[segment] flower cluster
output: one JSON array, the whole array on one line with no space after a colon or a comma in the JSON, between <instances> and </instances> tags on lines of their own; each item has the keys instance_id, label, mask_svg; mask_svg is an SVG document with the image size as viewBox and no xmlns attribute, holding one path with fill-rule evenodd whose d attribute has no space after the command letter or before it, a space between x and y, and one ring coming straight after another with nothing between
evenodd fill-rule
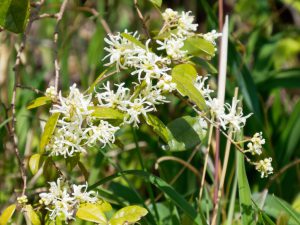
<instances>
[{"instance_id":1,"label":"flower cluster","mask_svg":"<svg viewBox=\"0 0 300 225\"><path fill-rule=\"evenodd\" d=\"M39 194L40 198L40 204L45 206L46 210L50 211L49 217L51 220L55 220L57 216L58 217L63 220L67 223L68 221L73 219L76 211L78 207L81 203L95 203L99 200L96 192L92 191L87 191L87 184L81 185L77 185L73 184L71 188L68 184L67 184L59 177L56 182L49 182L50 185L49 192L41 193Z\"/></svg>"},{"instance_id":2,"label":"flower cluster","mask_svg":"<svg viewBox=\"0 0 300 225\"><path fill-rule=\"evenodd\" d=\"M112 125L106 121L97 119L93 115L93 108L92 96L91 94L85 95L81 93L75 84L70 87L70 92L67 97L63 97L60 91L58 98L58 103L53 105L53 108L49 111L53 114L58 112L61 116L57 123L57 127L49 143L46 147L46 151L52 156L64 156L65 158L74 156L77 153L86 153L86 147L94 145L99 142L104 146L112 143L116 140L114 134L119 128Z\"/></svg>"},{"instance_id":3,"label":"flower cluster","mask_svg":"<svg viewBox=\"0 0 300 225\"><path fill-rule=\"evenodd\" d=\"M147 117L147 113L157 110L155 105L166 103L167 101L164 95L175 90L176 84L172 81L172 77L170 74L172 61L184 60L187 56L187 51L183 50L184 42L188 37L195 36L201 36L205 35L195 33L198 25L193 23L194 19L190 12L182 12L181 14L171 9L166 9L162 15L164 20L164 25L160 33L166 33L171 30L172 33L157 41L158 46L155 52L164 50L165 54L160 55L156 54L150 46L152 44L150 39L146 40L144 45L140 40L140 36L137 32L131 33L125 30L125 33L109 34L105 41L109 45L104 49L109 53L102 59L109 61L104 65L108 66L115 65L118 72L122 69L131 69L130 74L138 76L138 82L134 87L134 92L130 95L130 90L126 88L124 82L116 86L117 90L113 91L108 83L103 87L101 92L96 95L100 104L117 109L125 113L124 122L132 125L137 126L140 121L139 117L142 115ZM145 85L142 91L136 95L136 91L141 85Z\"/></svg>"},{"instance_id":4,"label":"flower cluster","mask_svg":"<svg viewBox=\"0 0 300 225\"><path fill-rule=\"evenodd\" d=\"M210 95L214 92L206 83L208 79L208 76L202 77L198 76L194 84L194 85L199 91L205 99L206 104L209 108L212 120L211 122L221 127L224 131L230 128L234 132L240 131L244 127L246 123L247 117L248 119L252 114L244 115L242 108L238 105L239 101L236 97L233 97L231 104L227 103L221 104L218 98L215 98ZM247 147L249 149L243 150L244 154L249 152L253 155L261 155L262 151L262 145L265 144L265 140L262 136L262 132L254 134L250 140L241 141L244 142L248 142ZM262 178L267 176L273 172L271 164L272 158L267 158L258 162L249 162L255 165L256 170L260 172Z\"/></svg>"}]
</instances>

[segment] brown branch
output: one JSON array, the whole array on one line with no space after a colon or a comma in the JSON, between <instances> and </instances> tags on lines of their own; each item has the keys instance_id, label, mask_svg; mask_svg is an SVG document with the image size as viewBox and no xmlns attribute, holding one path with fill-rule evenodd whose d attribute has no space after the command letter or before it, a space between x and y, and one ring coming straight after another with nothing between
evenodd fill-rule
<instances>
[{"instance_id":1,"label":"brown branch","mask_svg":"<svg viewBox=\"0 0 300 225\"><path fill-rule=\"evenodd\" d=\"M58 91L58 86L60 75L60 69L58 55L58 40L59 26L65 11L68 1L69 0L64 0L60 8L60 11L57 13L55 30L53 38L54 46L54 58L55 76L55 89L57 93Z\"/></svg>"},{"instance_id":2,"label":"brown branch","mask_svg":"<svg viewBox=\"0 0 300 225\"><path fill-rule=\"evenodd\" d=\"M45 14L41 14L33 18L32 20L37 20L47 18L57 18L57 14L53 14L43 13Z\"/></svg>"},{"instance_id":3,"label":"brown branch","mask_svg":"<svg viewBox=\"0 0 300 225\"><path fill-rule=\"evenodd\" d=\"M146 25L146 22L139 8L139 6L137 0L134 0L134 5L137 12L138 16L142 23L143 27L144 30L148 39L152 39L151 38L150 34Z\"/></svg>"},{"instance_id":4,"label":"brown branch","mask_svg":"<svg viewBox=\"0 0 300 225\"><path fill-rule=\"evenodd\" d=\"M93 8L83 7L77 7L77 9L83 11L88 12L94 15L94 16L99 18L100 20L100 22L102 26L106 32L107 34L111 34L112 32L107 22L106 21L100 14L97 10Z\"/></svg>"},{"instance_id":5,"label":"brown branch","mask_svg":"<svg viewBox=\"0 0 300 225\"><path fill-rule=\"evenodd\" d=\"M272 176L266 186L266 189L268 189L275 180L276 180L282 175L289 169L292 167L298 165L296 164L300 164L300 159L297 159L292 162L286 165L280 169L277 173Z\"/></svg>"},{"instance_id":6,"label":"brown branch","mask_svg":"<svg viewBox=\"0 0 300 225\"><path fill-rule=\"evenodd\" d=\"M11 104L12 116L12 121L11 126L9 129L10 137L12 138L13 142L14 153L15 153L19 166L19 168L22 180L23 181L22 196L25 195L26 190L27 186L27 177L24 162L24 160L22 160L18 146L18 138L16 132L16 125L17 121L16 116L16 93L18 85L17 82L18 82L19 74L19 69L21 62L21 56L25 48L26 41L33 22L34 21L33 19L38 12L39 12L40 8L44 2L44 0L43 0L38 3L40 4L36 6L36 12L32 13L27 26L24 35L23 33L22 41L18 50L16 59L15 63L13 67L14 75L14 84L12 98Z\"/></svg>"},{"instance_id":7,"label":"brown branch","mask_svg":"<svg viewBox=\"0 0 300 225\"><path fill-rule=\"evenodd\" d=\"M37 94L43 94L45 93L37 89L32 87L26 86L19 84L16 85L17 88L30 90L36 93Z\"/></svg>"}]
</instances>

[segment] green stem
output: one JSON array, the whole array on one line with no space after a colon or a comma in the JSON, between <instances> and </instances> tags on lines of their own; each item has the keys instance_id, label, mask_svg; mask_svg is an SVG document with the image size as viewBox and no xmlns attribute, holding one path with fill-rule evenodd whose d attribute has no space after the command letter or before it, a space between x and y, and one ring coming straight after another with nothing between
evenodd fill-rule
<instances>
[{"instance_id":1,"label":"green stem","mask_svg":"<svg viewBox=\"0 0 300 225\"><path fill-rule=\"evenodd\" d=\"M137 155L141 166L143 171L148 172L146 168L145 167L141 153L141 151L138 144L138 140L137 138L136 131L132 126L132 129L134 140L136 146L135 151ZM154 210L157 221L159 221L159 216L158 211L155 200L153 191L151 186L148 180L146 183L146 187L149 194L150 199Z\"/></svg>"}]
</instances>

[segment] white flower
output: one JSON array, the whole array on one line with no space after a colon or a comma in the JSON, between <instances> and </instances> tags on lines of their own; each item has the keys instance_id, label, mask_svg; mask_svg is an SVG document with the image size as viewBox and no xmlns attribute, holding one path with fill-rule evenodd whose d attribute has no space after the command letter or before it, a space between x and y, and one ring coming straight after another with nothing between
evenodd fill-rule
<instances>
[{"instance_id":1,"label":"white flower","mask_svg":"<svg viewBox=\"0 0 300 225\"><path fill-rule=\"evenodd\" d=\"M228 124L232 125L234 131L239 131L246 123L246 119L250 117L253 114L246 115L248 116L243 116L243 112L241 107L238 107L238 104L239 100L236 100L238 99L234 97L232 100L232 104L231 105L227 103L225 105L226 109L230 112L227 114L223 115L223 118L226 124Z\"/></svg>"},{"instance_id":2,"label":"white flower","mask_svg":"<svg viewBox=\"0 0 300 225\"><path fill-rule=\"evenodd\" d=\"M260 162L255 163L256 167L256 170L260 172L261 174L261 178L268 177L268 175L273 173L273 168L271 164L272 160L272 158L266 158L263 160L258 161Z\"/></svg>"},{"instance_id":3,"label":"white flower","mask_svg":"<svg viewBox=\"0 0 300 225\"><path fill-rule=\"evenodd\" d=\"M74 216L74 206L76 205L76 201L75 198L70 195L67 191L67 186L63 184L62 185L61 178L60 178L55 182L50 182L50 188L48 193L43 193L39 194L40 198L41 198L40 203L45 205L47 210L50 211L50 219L53 220L58 216L63 218L66 222L66 224L68 220L74 219L73 214Z\"/></svg>"},{"instance_id":4,"label":"white flower","mask_svg":"<svg viewBox=\"0 0 300 225\"><path fill-rule=\"evenodd\" d=\"M141 115L147 116L147 113L155 110L151 103L147 102L145 98L135 98L133 102L129 101L127 101L127 107L120 110L126 112L126 114L124 118L124 122L128 124L133 124L135 127L140 122L139 117Z\"/></svg>"},{"instance_id":5,"label":"white flower","mask_svg":"<svg viewBox=\"0 0 300 225\"><path fill-rule=\"evenodd\" d=\"M132 66L136 69L130 74L134 75L138 74L138 77L139 81L144 80L149 84L153 78L155 79L159 79L162 75L167 75L167 72L171 70L170 68L166 66L166 62L168 62L169 61L164 58L159 56L149 50L149 48L150 38L146 43L146 50L134 56L131 56L130 59L133 63Z\"/></svg>"},{"instance_id":6,"label":"white flower","mask_svg":"<svg viewBox=\"0 0 300 225\"><path fill-rule=\"evenodd\" d=\"M171 9L172 8L168 8L165 10L166 11L162 13L163 20L170 25L172 25L172 23L177 22L178 18L178 12Z\"/></svg>"},{"instance_id":7,"label":"white flower","mask_svg":"<svg viewBox=\"0 0 300 225\"><path fill-rule=\"evenodd\" d=\"M66 122L62 120L58 120L58 127L55 132L51 139L49 144L47 145L45 149L49 154L51 156L57 156L61 155L65 158L74 156L75 153L85 153L86 151L81 143L84 142L86 138L84 135L83 128L82 130L81 125L82 121Z\"/></svg>"},{"instance_id":8,"label":"white flower","mask_svg":"<svg viewBox=\"0 0 300 225\"><path fill-rule=\"evenodd\" d=\"M262 132L258 133L255 133L253 137L251 139L251 143L250 141L247 145L248 149L247 151L251 152L254 156L255 154L260 155L262 152L262 145L265 144L265 140L262 136Z\"/></svg>"},{"instance_id":9,"label":"white flower","mask_svg":"<svg viewBox=\"0 0 300 225\"><path fill-rule=\"evenodd\" d=\"M56 101L57 99L57 95L56 90L54 86L50 86L50 87L46 89L45 94L45 96L51 98L52 101Z\"/></svg>"},{"instance_id":10,"label":"white flower","mask_svg":"<svg viewBox=\"0 0 300 225\"><path fill-rule=\"evenodd\" d=\"M146 101L150 103L154 106L154 105L161 104L169 102L163 94L162 96L162 90L155 86L152 86L151 84L149 85L141 91L141 94Z\"/></svg>"},{"instance_id":11,"label":"white flower","mask_svg":"<svg viewBox=\"0 0 300 225\"><path fill-rule=\"evenodd\" d=\"M210 42L214 45L216 45L216 44L215 40L222 36L222 33L217 33L216 30L212 30L212 31L202 35L204 39Z\"/></svg>"},{"instance_id":12,"label":"white flower","mask_svg":"<svg viewBox=\"0 0 300 225\"><path fill-rule=\"evenodd\" d=\"M75 199L81 203L86 203L84 202L92 203L96 203L98 200L97 193L94 191L87 191L88 185L87 183L83 185L77 185L73 184L72 186L73 190L72 197L73 195Z\"/></svg>"},{"instance_id":13,"label":"white flower","mask_svg":"<svg viewBox=\"0 0 300 225\"><path fill-rule=\"evenodd\" d=\"M158 89L159 88L164 92L171 92L176 89L176 83L172 82L172 76L168 75L163 75L165 76L162 76L157 84Z\"/></svg>"},{"instance_id":14,"label":"white flower","mask_svg":"<svg viewBox=\"0 0 300 225\"><path fill-rule=\"evenodd\" d=\"M190 36L194 34L193 32L195 32L197 30L198 24L193 24L194 18L194 16L190 16L191 11L187 12L182 12L178 20L178 35L183 36Z\"/></svg>"},{"instance_id":15,"label":"white flower","mask_svg":"<svg viewBox=\"0 0 300 225\"><path fill-rule=\"evenodd\" d=\"M56 182L49 182L50 185L49 192L39 194L40 198L40 204L45 205L46 210L50 212L49 218L54 221L58 217L62 218L67 224L69 220L75 220L74 216L77 209L80 203L95 203L98 201L97 194L93 191L87 191L87 183L83 185L73 185L71 190L70 186L64 183L61 178L58 178Z\"/></svg>"},{"instance_id":16,"label":"white flower","mask_svg":"<svg viewBox=\"0 0 300 225\"><path fill-rule=\"evenodd\" d=\"M224 105L220 103L220 101L216 98L211 98L209 95L208 98L206 101L207 106L209 107L211 112L216 119L222 127L224 129L226 129L226 121L224 119L225 114L225 110Z\"/></svg>"},{"instance_id":17,"label":"white flower","mask_svg":"<svg viewBox=\"0 0 300 225\"><path fill-rule=\"evenodd\" d=\"M117 35L109 34L108 33L108 38L104 38L104 41L109 44L109 46L104 48L108 53L103 59L109 58L109 62L104 66L110 66L108 65L116 64L117 69L119 72L120 68L125 69L132 63L129 59L129 57L130 57L137 54L141 51L145 51L142 48L136 45L132 42L123 37L122 37L120 33L115 34ZM130 34L137 39L139 39L137 32L133 33L129 33ZM125 33L128 33L127 30L125 30Z\"/></svg>"},{"instance_id":18,"label":"white flower","mask_svg":"<svg viewBox=\"0 0 300 225\"><path fill-rule=\"evenodd\" d=\"M70 92L68 96L66 98L62 96L61 91L59 94L59 103L61 104L55 104L51 110L49 111L52 113L57 113L57 112L62 114L64 119L68 121L74 121L79 119L81 120L86 116L90 115L93 111L88 108L93 105L92 101L92 95L90 94L85 96L81 93L80 92L78 88L76 88L76 84L72 84L74 85L70 87Z\"/></svg>"},{"instance_id":19,"label":"white flower","mask_svg":"<svg viewBox=\"0 0 300 225\"><path fill-rule=\"evenodd\" d=\"M130 96L129 95L130 91L129 89L124 87L125 83L117 84L114 85L118 87L116 92L110 89L110 84L108 81L105 87L105 84L103 90L105 91L103 92L97 93L96 96L99 102L99 105L102 106L115 108L124 107L124 101L128 100Z\"/></svg>"},{"instance_id":20,"label":"white flower","mask_svg":"<svg viewBox=\"0 0 300 225\"><path fill-rule=\"evenodd\" d=\"M167 39L164 40L164 42L157 40L157 44L162 45L156 49L159 50L166 50L167 55L171 57L171 58L175 60L179 60L185 57L187 53L187 51L186 50L182 50L180 49L184 46L184 42L186 38L178 37L177 36L172 34L171 38Z\"/></svg>"},{"instance_id":21,"label":"white flower","mask_svg":"<svg viewBox=\"0 0 300 225\"><path fill-rule=\"evenodd\" d=\"M210 95L210 94L214 92L212 89L210 89L209 85L206 85L206 81L208 80L208 76L202 77L204 76L198 76L195 81L194 85L200 92L204 98L208 98Z\"/></svg>"},{"instance_id":22,"label":"white flower","mask_svg":"<svg viewBox=\"0 0 300 225\"><path fill-rule=\"evenodd\" d=\"M87 144L90 146L95 145L97 141L98 141L103 144L103 147L107 146L106 145L106 144L110 144L114 142L115 140L115 135L114 137L115 132L119 129L119 127L115 127L110 124L109 122L102 120L101 119L98 126L96 126L92 125L85 130L84 134L86 134L88 135L87 140Z\"/></svg>"}]
</instances>

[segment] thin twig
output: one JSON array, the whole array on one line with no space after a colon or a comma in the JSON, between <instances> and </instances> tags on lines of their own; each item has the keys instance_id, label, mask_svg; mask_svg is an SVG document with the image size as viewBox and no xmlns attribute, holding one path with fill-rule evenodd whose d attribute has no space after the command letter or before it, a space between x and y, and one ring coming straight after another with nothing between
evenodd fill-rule
<instances>
[{"instance_id":1,"label":"thin twig","mask_svg":"<svg viewBox=\"0 0 300 225\"><path fill-rule=\"evenodd\" d=\"M37 94L43 94L45 93L33 87L21 85L22 84L17 84L16 86L17 88L30 90L36 93Z\"/></svg>"},{"instance_id":2,"label":"thin twig","mask_svg":"<svg viewBox=\"0 0 300 225\"><path fill-rule=\"evenodd\" d=\"M137 0L134 0L134 5L137 12L138 16L142 23L143 28L148 39L152 39L151 38L150 34L146 25L146 22L139 8L139 6Z\"/></svg>"},{"instance_id":3,"label":"thin twig","mask_svg":"<svg viewBox=\"0 0 300 225\"><path fill-rule=\"evenodd\" d=\"M23 161L20 155L20 152L18 146L18 138L16 132L16 122L17 124L16 115L16 93L18 85L17 82L18 82L19 74L19 67L21 63L21 56L25 48L26 41L33 22L34 21L33 19L38 12L39 12L40 8L44 2L44 0L42 0L36 8L36 12L32 13L27 26L24 35L23 33L22 41L18 50L16 59L15 63L13 67L14 75L14 84L12 98L11 104L12 116L12 120L11 127L9 130L10 135L13 141L14 152L16 156L18 162L22 180L23 181L22 196L25 195L26 190L27 186L27 178L25 166Z\"/></svg>"},{"instance_id":4,"label":"thin twig","mask_svg":"<svg viewBox=\"0 0 300 225\"><path fill-rule=\"evenodd\" d=\"M266 186L266 189L268 189L274 181L278 179L282 174L292 167L298 165L296 164L300 164L300 159L297 159L292 162L288 164L283 167L274 175L270 178Z\"/></svg>"},{"instance_id":5,"label":"thin twig","mask_svg":"<svg viewBox=\"0 0 300 225\"><path fill-rule=\"evenodd\" d=\"M164 161L175 161L183 165L196 175L196 176L200 181L200 176L197 169L189 163L179 158L172 156L162 156L164 157L160 157L156 162L155 165L155 169L158 169L160 163Z\"/></svg>"},{"instance_id":6,"label":"thin twig","mask_svg":"<svg viewBox=\"0 0 300 225\"><path fill-rule=\"evenodd\" d=\"M169 184L172 185L173 185L182 174L185 171L186 167L185 167L181 168L181 169L177 175L176 173L176 176L171 180ZM193 158L199 149L199 145L198 147L196 147L190 156L187 161L187 163L190 163ZM163 195L161 192L156 198L155 201L158 201ZM150 201L146 201L146 205L148 202Z\"/></svg>"},{"instance_id":7,"label":"thin twig","mask_svg":"<svg viewBox=\"0 0 300 225\"><path fill-rule=\"evenodd\" d=\"M57 14L53 14L43 13L45 14L41 14L33 18L32 20L38 20L46 18L57 18Z\"/></svg>"},{"instance_id":8,"label":"thin twig","mask_svg":"<svg viewBox=\"0 0 300 225\"><path fill-rule=\"evenodd\" d=\"M107 34L111 34L112 32L107 22L106 21L100 14L97 10L93 8L86 7L82 6L84 7L77 7L76 9L83 11L88 12L94 15L94 16L99 18L100 20L100 22L102 26L106 32Z\"/></svg>"},{"instance_id":9,"label":"thin twig","mask_svg":"<svg viewBox=\"0 0 300 225\"><path fill-rule=\"evenodd\" d=\"M55 30L53 39L54 45L54 57L55 75L55 89L58 94L58 86L60 75L60 69L58 55L58 40L59 26L65 11L68 1L69 0L64 0L60 8L60 11L57 13Z\"/></svg>"}]
</instances>

